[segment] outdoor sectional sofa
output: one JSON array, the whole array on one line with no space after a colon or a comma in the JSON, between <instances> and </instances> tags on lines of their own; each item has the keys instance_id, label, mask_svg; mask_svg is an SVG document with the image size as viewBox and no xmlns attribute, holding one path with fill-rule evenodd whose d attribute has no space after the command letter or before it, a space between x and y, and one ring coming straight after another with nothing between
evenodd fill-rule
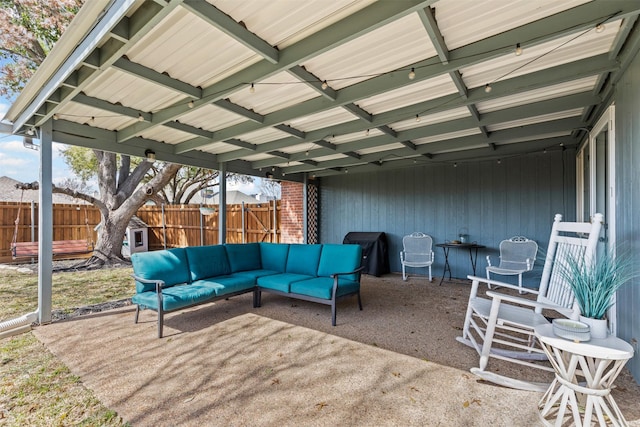
<instances>
[{"instance_id":1,"label":"outdoor sectional sofa","mask_svg":"<svg viewBox=\"0 0 640 427\"><path fill-rule=\"evenodd\" d=\"M264 291L299 299L330 305L332 314L332 325L336 326L336 299L356 294L360 311L362 307L360 295L361 249L360 245L340 244L281 244L257 243L198 246L132 254L133 274L137 290L131 302L137 304L134 323L138 323L140 309L150 309L158 312L158 337L162 338L165 313L246 293L253 292L253 307L261 307L261 295Z\"/></svg>"}]
</instances>

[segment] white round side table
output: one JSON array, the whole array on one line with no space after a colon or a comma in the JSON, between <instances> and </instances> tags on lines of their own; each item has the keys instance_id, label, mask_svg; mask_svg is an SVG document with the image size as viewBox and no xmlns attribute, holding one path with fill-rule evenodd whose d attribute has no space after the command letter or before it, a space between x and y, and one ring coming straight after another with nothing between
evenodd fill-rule
<instances>
[{"instance_id":1,"label":"white round side table","mask_svg":"<svg viewBox=\"0 0 640 427\"><path fill-rule=\"evenodd\" d=\"M632 358L634 351L630 344L616 337L610 336L605 339L592 339L586 342L574 342L554 335L552 324L536 326L534 331L555 371L555 378L539 403L540 417L544 424L550 426L564 425L565 417L572 417L576 427L591 426L593 421L601 425L628 426L627 422L610 393L611 387L628 359ZM555 423L549 421L555 419Z\"/></svg>"}]
</instances>

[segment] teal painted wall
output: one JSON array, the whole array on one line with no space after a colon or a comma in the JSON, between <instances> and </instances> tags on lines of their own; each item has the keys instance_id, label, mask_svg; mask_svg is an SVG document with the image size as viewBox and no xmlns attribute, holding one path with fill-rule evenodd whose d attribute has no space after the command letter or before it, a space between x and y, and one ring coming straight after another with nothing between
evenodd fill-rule
<instances>
[{"instance_id":1,"label":"teal painted wall","mask_svg":"<svg viewBox=\"0 0 640 427\"><path fill-rule=\"evenodd\" d=\"M616 242L618 246L627 245L633 254L636 269L640 270L640 111L640 55L636 57L616 86L615 97L616 181ZM631 283L624 286L619 290L617 297L617 308L618 336L633 345L635 352L635 357L626 364L636 380L640 384L640 353L638 344L640 340L640 279L636 279Z\"/></svg>"}]
</instances>

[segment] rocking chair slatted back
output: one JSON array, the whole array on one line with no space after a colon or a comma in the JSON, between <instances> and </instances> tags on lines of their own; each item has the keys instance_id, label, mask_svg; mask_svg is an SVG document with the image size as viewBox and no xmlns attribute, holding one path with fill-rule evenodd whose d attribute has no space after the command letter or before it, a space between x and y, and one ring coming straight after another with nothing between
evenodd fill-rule
<instances>
[{"instance_id":1,"label":"rocking chair slatted back","mask_svg":"<svg viewBox=\"0 0 640 427\"><path fill-rule=\"evenodd\" d=\"M572 311L578 309L575 305L575 298L571 286L562 273L562 270L569 258L578 259L583 257L588 264L594 258L599 236L600 226L595 227L589 223L561 222L561 215L556 215L553 226L542 277L539 289L538 301L553 304L568 309L567 316ZM601 214L596 214L593 219L599 226L602 222L603 218Z\"/></svg>"}]
</instances>

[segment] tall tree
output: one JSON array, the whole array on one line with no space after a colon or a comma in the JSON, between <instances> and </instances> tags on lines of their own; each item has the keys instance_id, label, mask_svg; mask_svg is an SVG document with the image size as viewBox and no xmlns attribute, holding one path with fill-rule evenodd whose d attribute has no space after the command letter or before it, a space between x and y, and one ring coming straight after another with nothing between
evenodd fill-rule
<instances>
[{"instance_id":1,"label":"tall tree","mask_svg":"<svg viewBox=\"0 0 640 427\"><path fill-rule=\"evenodd\" d=\"M155 175L149 178L147 184L142 183L153 164L145 161L133 165L131 157L97 150L93 150L99 193L98 199L75 188L54 186L53 191L66 194L92 203L100 210L102 225L94 253L87 266L122 261L121 248L127 226L131 217L144 202L167 184L180 168L180 165L166 163L155 171ZM54 45L85 0L0 0L0 75L0 96L12 96L20 92ZM81 175L81 180L86 181L87 176Z\"/></svg>"},{"instance_id":2,"label":"tall tree","mask_svg":"<svg viewBox=\"0 0 640 427\"><path fill-rule=\"evenodd\" d=\"M48 54L67 26L85 0L0 0L0 96L9 97L19 93Z\"/></svg>"}]
</instances>

